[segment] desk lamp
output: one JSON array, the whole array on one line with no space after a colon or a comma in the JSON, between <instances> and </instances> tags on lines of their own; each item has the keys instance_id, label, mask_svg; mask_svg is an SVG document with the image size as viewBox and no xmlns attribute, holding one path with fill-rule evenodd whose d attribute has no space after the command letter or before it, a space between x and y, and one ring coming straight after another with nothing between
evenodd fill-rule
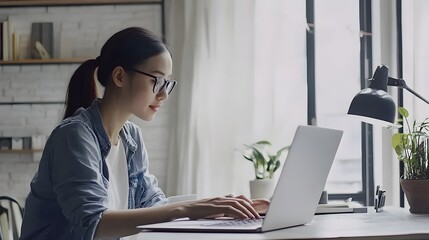
<instances>
[{"instance_id":1,"label":"desk lamp","mask_svg":"<svg viewBox=\"0 0 429 240\"><path fill-rule=\"evenodd\" d=\"M354 115L359 116L361 120L373 124L383 125L385 126L395 124L396 107L392 97L387 92L387 86L394 86L405 89L425 102L429 104L429 101L427 100L407 86L405 80L388 77L388 67L380 64L377 68L373 76L369 81L369 86L358 93L353 99L349 108L348 113L350 115Z\"/></svg>"}]
</instances>

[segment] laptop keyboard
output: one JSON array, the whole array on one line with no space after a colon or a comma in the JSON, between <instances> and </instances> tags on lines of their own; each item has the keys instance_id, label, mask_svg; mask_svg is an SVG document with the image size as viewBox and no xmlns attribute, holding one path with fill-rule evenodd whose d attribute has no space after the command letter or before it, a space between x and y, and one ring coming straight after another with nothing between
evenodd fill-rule
<instances>
[{"instance_id":1,"label":"laptop keyboard","mask_svg":"<svg viewBox=\"0 0 429 240\"><path fill-rule=\"evenodd\" d=\"M241 220L241 219L232 220L228 220L222 221L218 223L203 224L203 226L219 226L223 227L228 226L228 227L237 226L251 226L258 225L262 224L263 220L263 218L258 218L260 219L245 219Z\"/></svg>"}]
</instances>

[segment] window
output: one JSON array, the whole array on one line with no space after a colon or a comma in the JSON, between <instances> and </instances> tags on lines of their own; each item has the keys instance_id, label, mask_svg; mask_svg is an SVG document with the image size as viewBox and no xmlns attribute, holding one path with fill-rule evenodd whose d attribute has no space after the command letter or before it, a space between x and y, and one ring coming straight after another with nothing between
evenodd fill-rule
<instances>
[{"instance_id":1,"label":"window","mask_svg":"<svg viewBox=\"0 0 429 240\"><path fill-rule=\"evenodd\" d=\"M362 88L366 87L367 80L372 74L371 63L371 2L367 0L344 1L340 0L319 1L307 0L307 21L309 25L309 30L307 34L307 70L309 91L308 96L308 123L324 127L330 127L344 130L343 138L325 188L328 192L330 199L345 199L350 197L365 204L371 205L373 196L372 163L372 131L371 127L346 115L350 103L355 94Z\"/></svg>"}]
</instances>

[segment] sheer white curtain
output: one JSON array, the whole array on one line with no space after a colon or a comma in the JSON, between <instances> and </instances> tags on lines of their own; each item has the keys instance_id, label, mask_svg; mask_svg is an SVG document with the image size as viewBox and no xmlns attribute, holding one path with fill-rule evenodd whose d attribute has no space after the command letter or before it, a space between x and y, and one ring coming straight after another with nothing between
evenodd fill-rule
<instances>
[{"instance_id":1,"label":"sheer white curtain","mask_svg":"<svg viewBox=\"0 0 429 240\"><path fill-rule=\"evenodd\" d=\"M178 9L184 13L184 27L174 31L183 31L184 37L180 62L175 74L179 80L178 89L176 132L172 139L168 170L167 195L197 193L200 197L217 195L231 192L248 194L248 181L254 178L252 164L244 159L241 155L242 144L265 139L272 141L276 148L290 143L297 125L306 123L307 113L306 54L306 36L305 1L221 0L186 0L174 2L172 9Z\"/></svg>"},{"instance_id":2,"label":"sheer white curtain","mask_svg":"<svg viewBox=\"0 0 429 240\"><path fill-rule=\"evenodd\" d=\"M402 16L403 20L403 50L404 72L404 78L409 86L425 98L429 100L429 73L428 69L429 61L429 32L427 31L429 24L429 17L428 13L429 9L429 1L415 0L413 1L407 1L403 2L403 12ZM429 105L405 90L404 91L404 106L412 111L415 119L422 121L427 117L429 117Z\"/></svg>"}]
</instances>

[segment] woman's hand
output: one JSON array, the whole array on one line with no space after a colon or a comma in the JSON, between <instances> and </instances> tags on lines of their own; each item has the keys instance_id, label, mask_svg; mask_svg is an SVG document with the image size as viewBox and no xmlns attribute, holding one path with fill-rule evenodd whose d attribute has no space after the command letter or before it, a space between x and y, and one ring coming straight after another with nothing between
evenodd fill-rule
<instances>
[{"instance_id":1,"label":"woman's hand","mask_svg":"<svg viewBox=\"0 0 429 240\"><path fill-rule=\"evenodd\" d=\"M230 217L239 219L254 218L260 218L259 213L265 214L268 208L270 201L266 199L259 199L251 200L243 195L235 196L229 195L224 197L211 198L193 201L185 202L181 204L185 212L185 215L191 219L211 218L224 217Z\"/></svg>"},{"instance_id":2,"label":"woman's hand","mask_svg":"<svg viewBox=\"0 0 429 240\"><path fill-rule=\"evenodd\" d=\"M239 198L251 203L252 207L259 213L257 214L264 214L267 212L270 202L268 199L262 199L264 198L258 199L248 199L246 196L242 195L238 195L240 196L236 196L233 198ZM233 197L232 195L227 196L229 197Z\"/></svg>"},{"instance_id":3,"label":"woman's hand","mask_svg":"<svg viewBox=\"0 0 429 240\"><path fill-rule=\"evenodd\" d=\"M191 219L211 218L222 217L230 217L239 219L256 218L260 218L260 216L253 206L254 203L250 200L243 196L233 197L223 197L211 198L199 200L194 201L184 202L180 204L184 211L184 214ZM265 205L265 202L259 200L255 206L259 208Z\"/></svg>"}]
</instances>

